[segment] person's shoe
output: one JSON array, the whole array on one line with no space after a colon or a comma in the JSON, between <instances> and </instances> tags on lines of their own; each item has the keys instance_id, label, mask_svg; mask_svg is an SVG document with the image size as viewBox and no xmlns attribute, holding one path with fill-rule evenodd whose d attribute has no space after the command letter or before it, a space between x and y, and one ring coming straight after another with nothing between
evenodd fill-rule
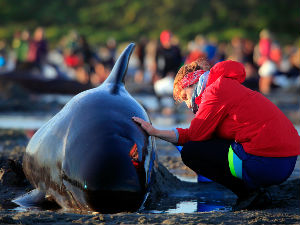
<instances>
[{"instance_id":1,"label":"person's shoe","mask_svg":"<svg viewBox=\"0 0 300 225\"><path fill-rule=\"evenodd\" d=\"M242 198L239 198L236 203L232 208L233 211L236 211L246 209L260 209L265 207L271 204L272 200L271 201L271 196L267 191L263 190L259 190L252 192L248 195Z\"/></svg>"}]
</instances>

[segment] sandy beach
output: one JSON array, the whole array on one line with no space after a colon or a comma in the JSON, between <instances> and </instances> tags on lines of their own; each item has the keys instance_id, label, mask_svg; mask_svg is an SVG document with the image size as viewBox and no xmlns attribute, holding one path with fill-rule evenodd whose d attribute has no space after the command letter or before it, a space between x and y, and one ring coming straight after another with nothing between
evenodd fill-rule
<instances>
[{"instance_id":1,"label":"sandy beach","mask_svg":"<svg viewBox=\"0 0 300 225\"><path fill-rule=\"evenodd\" d=\"M176 178L166 169L164 165L182 170L186 170L186 174L193 174L175 159L170 160L170 156L162 156L167 155L167 151L173 151L170 145L168 148L163 142L157 141L158 149L166 153L160 152L161 157L159 159L160 165L157 170L156 188L161 191L168 194L151 202L143 209L138 212L134 213L102 214L98 213L82 214L79 212L74 212L66 211L61 209L51 210L36 208L26 209L17 207L11 200L16 197L21 195L32 189L32 188L24 176L21 167L21 161L28 139L26 135L23 131L8 130L0 130L1 167L0 174L1 179L0 190L0 223L3 224L243 224L247 223L252 224L299 224L300 220L299 206L300 200L299 196L300 186L300 179L291 179L278 186L274 186L269 189L272 195L273 205L265 209L255 210L246 210L234 212L231 211L231 205L235 203L236 198L232 193L221 186L214 183L204 183L200 184L181 181ZM213 211L209 211L181 213L175 210L183 202L197 205L198 210L209 210L209 205Z\"/></svg>"}]
</instances>

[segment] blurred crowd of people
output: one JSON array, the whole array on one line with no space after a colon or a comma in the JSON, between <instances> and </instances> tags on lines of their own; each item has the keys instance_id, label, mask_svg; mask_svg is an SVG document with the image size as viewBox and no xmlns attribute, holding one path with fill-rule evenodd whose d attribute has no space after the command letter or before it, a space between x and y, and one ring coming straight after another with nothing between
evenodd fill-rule
<instances>
[{"instance_id":1,"label":"blurred crowd of people","mask_svg":"<svg viewBox=\"0 0 300 225\"><path fill-rule=\"evenodd\" d=\"M47 42L44 35L44 30L42 27L38 27L34 32L31 38L28 30L19 31L15 32L12 42L10 47L5 41L2 40L0 46L0 62L1 60L0 66L2 70L8 70L17 69L19 70L36 67L40 68L40 66L46 62L48 50ZM11 53L10 49L14 50Z\"/></svg>"},{"instance_id":2,"label":"blurred crowd of people","mask_svg":"<svg viewBox=\"0 0 300 225\"><path fill-rule=\"evenodd\" d=\"M173 88L173 79L180 66L203 57L207 58L211 65L221 61L229 59L241 62L245 65L247 76L245 84L254 89L256 88L264 94L268 94L274 86L286 87L290 85L294 85L299 82L300 70L300 44L281 46L269 30L262 30L259 35L258 44L249 39L234 37L229 43L221 42L214 38L207 38L203 35L198 35L184 47L178 37L167 30L163 30L157 40L151 40L143 36L138 42L129 65L127 79L138 84L152 85L157 96L171 95ZM51 77L62 77L66 79L74 79L83 84L89 83L96 86L102 83L109 74L119 54L126 44L117 44L113 38L109 39L104 45L96 47L90 45L85 36L72 31L64 37L54 49L50 49L42 27L38 27L32 34L27 30L16 32L10 45L4 41L0 41L0 72L11 70L30 70L42 76Z\"/></svg>"}]
</instances>

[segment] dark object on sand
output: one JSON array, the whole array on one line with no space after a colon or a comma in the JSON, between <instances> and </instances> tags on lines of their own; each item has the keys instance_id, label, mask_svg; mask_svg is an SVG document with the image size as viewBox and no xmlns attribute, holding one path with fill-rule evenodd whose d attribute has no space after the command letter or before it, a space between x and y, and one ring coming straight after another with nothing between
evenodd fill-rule
<instances>
[{"instance_id":1,"label":"dark object on sand","mask_svg":"<svg viewBox=\"0 0 300 225\"><path fill-rule=\"evenodd\" d=\"M21 86L33 93L40 93L63 94L77 94L83 91L93 88L92 84L86 83L88 84L83 84L75 80L71 80L66 78L60 77L51 79L31 73L28 69L24 71L14 71L5 73L0 75L0 83L7 82L12 82Z\"/></svg>"},{"instance_id":2,"label":"dark object on sand","mask_svg":"<svg viewBox=\"0 0 300 225\"><path fill-rule=\"evenodd\" d=\"M89 211L109 212L134 211L140 208L147 195L152 178L153 169L156 164L155 157L156 152L154 139L145 134L143 130L131 120L134 115L149 122L149 117L144 109L125 89L123 80L126 73L130 56L134 48L134 44L130 44L120 56L107 80L99 87L84 92L76 96L54 117L37 131L28 144L23 161L23 167L25 175L36 189L30 193L13 201L24 206L44 200L47 195L56 201L61 207Z\"/></svg>"}]
</instances>

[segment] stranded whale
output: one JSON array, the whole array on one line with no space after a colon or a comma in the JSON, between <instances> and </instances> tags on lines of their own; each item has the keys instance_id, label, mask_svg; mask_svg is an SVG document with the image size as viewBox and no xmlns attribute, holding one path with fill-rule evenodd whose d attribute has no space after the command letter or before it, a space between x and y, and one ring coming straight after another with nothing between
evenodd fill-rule
<instances>
[{"instance_id":1,"label":"stranded whale","mask_svg":"<svg viewBox=\"0 0 300 225\"><path fill-rule=\"evenodd\" d=\"M144 109L126 90L124 86L124 77L126 73L130 57L135 45L131 43L123 52L117 61L111 73L105 82L98 87L81 93L72 98L61 111L37 131L28 144L23 160L23 169L27 178L36 189L30 193L13 201L24 206L29 200L34 203L49 197L59 204L63 208L87 211L112 212L137 210L141 206L147 195L153 175L153 168L156 164L155 157L156 152L154 139L145 134L143 130L131 120L134 115L149 122L149 117Z\"/></svg>"}]
</instances>

